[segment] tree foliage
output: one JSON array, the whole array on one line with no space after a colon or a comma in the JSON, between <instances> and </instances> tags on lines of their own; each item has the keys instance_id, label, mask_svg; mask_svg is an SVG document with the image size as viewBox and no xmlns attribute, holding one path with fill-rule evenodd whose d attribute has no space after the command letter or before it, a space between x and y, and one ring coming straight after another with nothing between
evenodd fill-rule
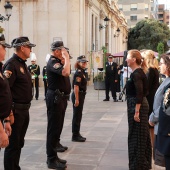
<instances>
[{"instance_id":1,"label":"tree foliage","mask_svg":"<svg viewBox=\"0 0 170 170\"><path fill-rule=\"evenodd\" d=\"M167 25L158 21L150 19L146 20L143 20L137 23L135 27L131 28L129 32L128 47L128 49L139 49L137 50L146 49L151 49L155 51L157 51L157 47L159 42L162 42L164 46L164 51L167 51L168 49L167 42L170 38L170 31Z\"/></svg>"}]
</instances>

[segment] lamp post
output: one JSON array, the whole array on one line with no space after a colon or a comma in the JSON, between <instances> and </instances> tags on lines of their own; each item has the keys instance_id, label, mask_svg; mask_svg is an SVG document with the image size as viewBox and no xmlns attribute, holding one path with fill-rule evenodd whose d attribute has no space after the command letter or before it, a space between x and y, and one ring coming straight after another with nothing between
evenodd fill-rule
<instances>
[{"instance_id":1,"label":"lamp post","mask_svg":"<svg viewBox=\"0 0 170 170\"><path fill-rule=\"evenodd\" d=\"M108 23L110 19L106 16L104 19L105 25L104 27L102 24L99 24L99 30L100 30L107 27L108 25Z\"/></svg>"},{"instance_id":2,"label":"lamp post","mask_svg":"<svg viewBox=\"0 0 170 170\"><path fill-rule=\"evenodd\" d=\"M8 0L4 6L5 10L5 13L7 17L5 17L0 14L0 22L7 21L9 21L9 19L12 13L12 7L13 7L10 3ZM1 3L1 0L0 1Z\"/></svg>"}]
</instances>

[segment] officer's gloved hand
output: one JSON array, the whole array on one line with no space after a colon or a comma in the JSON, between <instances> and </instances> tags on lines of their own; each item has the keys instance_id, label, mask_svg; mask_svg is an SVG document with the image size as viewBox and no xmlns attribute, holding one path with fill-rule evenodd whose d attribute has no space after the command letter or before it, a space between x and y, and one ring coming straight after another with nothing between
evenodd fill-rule
<instances>
[{"instance_id":1,"label":"officer's gloved hand","mask_svg":"<svg viewBox=\"0 0 170 170\"><path fill-rule=\"evenodd\" d=\"M43 79L47 79L47 76L44 76Z\"/></svg>"}]
</instances>

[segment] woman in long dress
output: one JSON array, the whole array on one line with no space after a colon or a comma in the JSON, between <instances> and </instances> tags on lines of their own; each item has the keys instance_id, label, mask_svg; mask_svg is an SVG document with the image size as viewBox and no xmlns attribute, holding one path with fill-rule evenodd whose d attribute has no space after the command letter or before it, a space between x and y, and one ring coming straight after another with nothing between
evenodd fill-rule
<instances>
[{"instance_id":1,"label":"woman in long dress","mask_svg":"<svg viewBox=\"0 0 170 170\"><path fill-rule=\"evenodd\" d=\"M128 143L129 165L129 169L132 170L147 170L151 169L151 161L152 153L150 137L149 130L148 122L148 118L149 106L146 97L148 93L148 84L146 75L141 67L144 68L145 62L144 62L140 53L138 50L130 50L129 52L128 50L127 62L128 66L132 69L133 73L132 71L130 78L127 82L126 90L127 98L128 124L129 128L128 135Z\"/></svg>"}]
</instances>

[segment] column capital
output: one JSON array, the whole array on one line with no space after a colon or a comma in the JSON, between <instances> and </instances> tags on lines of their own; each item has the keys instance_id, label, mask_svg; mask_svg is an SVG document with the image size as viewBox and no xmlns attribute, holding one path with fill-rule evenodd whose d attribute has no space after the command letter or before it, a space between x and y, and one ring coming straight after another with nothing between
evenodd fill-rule
<instances>
[{"instance_id":1,"label":"column capital","mask_svg":"<svg viewBox=\"0 0 170 170\"><path fill-rule=\"evenodd\" d=\"M88 7L92 7L93 5L93 0L86 0L85 2Z\"/></svg>"}]
</instances>

